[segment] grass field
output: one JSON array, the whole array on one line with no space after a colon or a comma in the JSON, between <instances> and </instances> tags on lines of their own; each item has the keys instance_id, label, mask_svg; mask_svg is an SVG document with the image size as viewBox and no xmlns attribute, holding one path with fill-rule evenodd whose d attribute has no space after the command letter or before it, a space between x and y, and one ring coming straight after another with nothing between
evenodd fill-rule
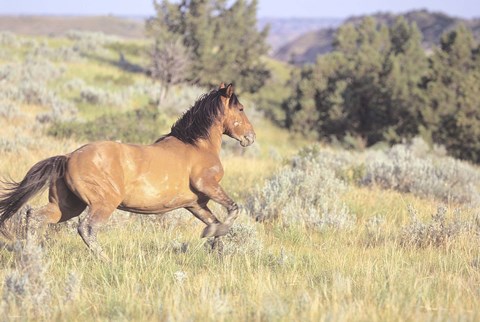
<instances>
[{"instance_id":1,"label":"grass field","mask_svg":"<svg viewBox=\"0 0 480 322\"><path fill-rule=\"evenodd\" d=\"M357 152L340 150L294 138L253 111L254 98L249 97L246 106L257 133L257 144L243 151L227 138L222 154L225 171L223 186L245 208L229 235L225 236L223 253L212 252L208 240L200 239L203 224L185 212L179 211L161 217L134 215L118 211L99 234L99 239L112 261L104 263L89 252L76 232L76 220L50 228L43 244L5 241L0 252L0 308L3 320L120 321L430 321L479 321L480 252L479 171L477 167L449 158L419 142L386 150ZM73 34L64 38L36 38L2 34L0 41L0 176L19 180L34 163L49 156L67 153L88 141L84 137L50 137L47 130L56 122L94 122L104 115L117 115L157 104L163 122L151 135L152 143L206 89L177 87L165 102L155 102L156 86L141 73L132 71L119 63L119 48L123 48L124 60L143 68L141 54L148 44L141 41L127 41L96 34ZM46 194L31 200L32 207L45 203ZM219 206L212 206L220 218L226 214Z\"/></svg>"}]
</instances>

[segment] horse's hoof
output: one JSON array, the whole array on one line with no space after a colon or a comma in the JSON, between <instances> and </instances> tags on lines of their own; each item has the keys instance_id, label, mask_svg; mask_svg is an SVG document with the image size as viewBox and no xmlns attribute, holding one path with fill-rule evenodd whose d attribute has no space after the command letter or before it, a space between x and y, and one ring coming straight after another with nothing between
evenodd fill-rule
<instances>
[{"instance_id":1,"label":"horse's hoof","mask_svg":"<svg viewBox=\"0 0 480 322\"><path fill-rule=\"evenodd\" d=\"M202 233L201 237L203 238L210 237L218 237L226 235L229 231L231 227L232 226L224 224L218 223L220 224L211 224L205 227L205 228Z\"/></svg>"},{"instance_id":2,"label":"horse's hoof","mask_svg":"<svg viewBox=\"0 0 480 322\"><path fill-rule=\"evenodd\" d=\"M228 234L229 230L230 232L231 225L221 224L219 224L216 229L215 234L214 236L217 237L223 236L227 234Z\"/></svg>"},{"instance_id":3,"label":"horse's hoof","mask_svg":"<svg viewBox=\"0 0 480 322\"><path fill-rule=\"evenodd\" d=\"M212 237L215 235L216 227L219 224L209 224L211 225L207 225L202 232L201 237L201 238L205 238Z\"/></svg>"}]
</instances>

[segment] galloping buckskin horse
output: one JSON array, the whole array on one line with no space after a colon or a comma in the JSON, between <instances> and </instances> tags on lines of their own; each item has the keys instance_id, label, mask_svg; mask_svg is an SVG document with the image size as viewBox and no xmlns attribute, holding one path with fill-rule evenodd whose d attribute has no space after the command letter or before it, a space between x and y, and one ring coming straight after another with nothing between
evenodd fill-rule
<instances>
[{"instance_id":1,"label":"galloping buckskin horse","mask_svg":"<svg viewBox=\"0 0 480 322\"><path fill-rule=\"evenodd\" d=\"M62 222L78 216L88 207L87 215L79 223L78 232L88 247L96 254L106 258L96 238L97 227L108 219L115 209L119 209L142 214L162 214L178 208L185 208L206 225L200 237L218 237L227 234L239 212L238 206L225 192L219 183L224 173L219 157L223 133L237 140L244 147L251 145L255 139L254 129L244 112L244 108L235 94L233 85L222 86L200 97L191 108L184 113L171 128L171 132L149 145L126 144L110 141L104 141L87 144L68 154L51 157L35 164L20 182L4 182L6 189L0 196L0 230L8 237L5 222L21 209L25 203L49 184L48 204L27 215L27 231L34 221L40 229L50 223ZM207 206L210 199L227 208L228 215L222 224Z\"/></svg>"}]
</instances>

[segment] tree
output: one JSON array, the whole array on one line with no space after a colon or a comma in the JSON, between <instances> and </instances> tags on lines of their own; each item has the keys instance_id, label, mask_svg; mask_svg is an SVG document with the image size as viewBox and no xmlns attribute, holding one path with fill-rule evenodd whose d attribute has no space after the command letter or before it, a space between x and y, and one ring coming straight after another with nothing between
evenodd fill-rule
<instances>
[{"instance_id":1,"label":"tree","mask_svg":"<svg viewBox=\"0 0 480 322\"><path fill-rule=\"evenodd\" d=\"M423 90L420 86L425 76L428 72L428 62L422 45L422 35L415 23L409 25L401 15L390 29L391 50L387 57L385 69L385 79L386 97L388 109L389 124L383 135L385 140L392 143L397 142L405 138L410 138L419 133L420 115L425 105L425 94Z\"/></svg>"},{"instance_id":2,"label":"tree","mask_svg":"<svg viewBox=\"0 0 480 322\"><path fill-rule=\"evenodd\" d=\"M185 81L187 77L187 71L190 61L188 52L184 45L178 40L172 40L170 41L166 41L161 44L156 40L154 44L151 53L151 64L149 69L151 77L159 81L162 86L162 91L160 97L160 102L166 96L171 86Z\"/></svg>"},{"instance_id":3,"label":"tree","mask_svg":"<svg viewBox=\"0 0 480 322\"><path fill-rule=\"evenodd\" d=\"M229 80L235 82L240 89L245 91L254 92L263 86L269 76L269 72L262 63L262 58L267 52L266 39L268 28L258 33L256 16L257 0L250 1L238 0L229 5L230 1L222 0L183 0L176 4L164 0L160 3L155 2L156 16L148 21L147 27L148 33L160 43L173 39L180 39L182 44L191 54L191 61L187 80L200 85L215 86L222 81Z\"/></svg>"},{"instance_id":4,"label":"tree","mask_svg":"<svg viewBox=\"0 0 480 322\"><path fill-rule=\"evenodd\" d=\"M443 35L440 46L430 58L430 72L425 81L424 87L428 97L428 104L422 114L423 122L426 132L430 134L433 141L446 146L448 152L457 157L480 163L480 157L480 56L479 45L475 43L471 32L462 25L454 30Z\"/></svg>"},{"instance_id":5,"label":"tree","mask_svg":"<svg viewBox=\"0 0 480 322\"><path fill-rule=\"evenodd\" d=\"M368 146L381 141L397 142L404 137L410 137L418 133L418 111L422 105L422 92L418 87L427 70L426 58L421 45L421 36L415 25L409 25L401 18L390 28L378 24L371 18L366 18L358 25L347 24L338 29L334 44L335 52L319 57L314 67L306 67L295 89L295 94L283 105L287 115L287 126L295 131L326 140L343 140L348 137L355 137Z\"/></svg>"}]
</instances>

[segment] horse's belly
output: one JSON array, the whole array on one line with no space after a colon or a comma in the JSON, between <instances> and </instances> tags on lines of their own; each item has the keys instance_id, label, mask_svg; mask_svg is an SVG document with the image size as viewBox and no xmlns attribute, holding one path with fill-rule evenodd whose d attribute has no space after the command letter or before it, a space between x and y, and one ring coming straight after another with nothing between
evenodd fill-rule
<instances>
[{"instance_id":1,"label":"horse's belly","mask_svg":"<svg viewBox=\"0 0 480 322\"><path fill-rule=\"evenodd\" d=\"M155 198L142 198L142 196L133 196L129 198L128 197L122 202L118 208L128 211L139 213L149 214L153 214L164 213L175 209L187 207L191 205L196 202L197 198L196 194L190 193L177 193L179 194L164 196L158 196Z\"/></svg>"}]
</instances>

